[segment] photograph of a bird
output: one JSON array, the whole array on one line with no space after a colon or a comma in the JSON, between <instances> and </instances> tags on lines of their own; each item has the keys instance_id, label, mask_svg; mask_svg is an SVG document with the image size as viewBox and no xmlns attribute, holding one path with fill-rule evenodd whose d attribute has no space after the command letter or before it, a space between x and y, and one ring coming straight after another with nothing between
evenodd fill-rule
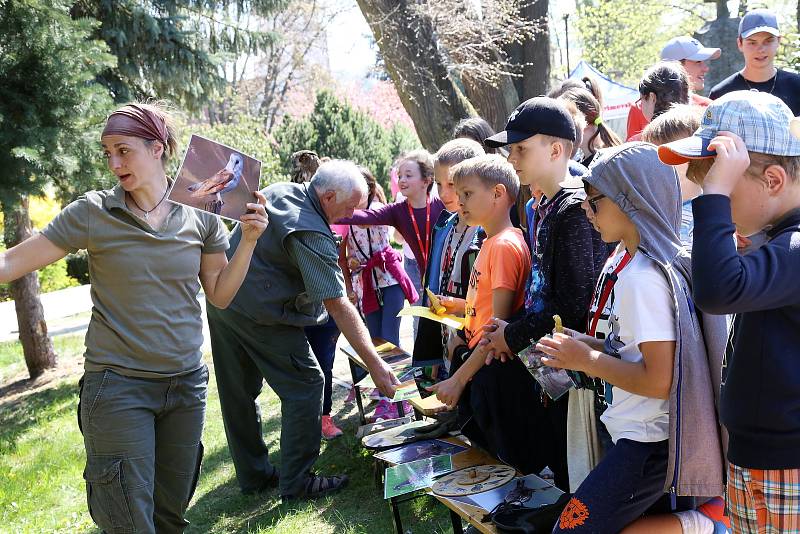
<instances>
[{"instance_id":1,"label":"photograph of a bird","mask_svg":"<svg viewBox=\"0 0 800 534\"><path fill-rule=\"evenodd\" d=\"M224 168L216 172L212 177L189 186L187 190L191 192L193 198L197 198L214 194L214 198L206 203L205 208L208 211L215 214L220 214L224 202L222 196L226 193L232 191L238 186L242 176L244 164L244 158L240 154L233 152L230 156L228 162Z\"/></svg>"}]
</instances>

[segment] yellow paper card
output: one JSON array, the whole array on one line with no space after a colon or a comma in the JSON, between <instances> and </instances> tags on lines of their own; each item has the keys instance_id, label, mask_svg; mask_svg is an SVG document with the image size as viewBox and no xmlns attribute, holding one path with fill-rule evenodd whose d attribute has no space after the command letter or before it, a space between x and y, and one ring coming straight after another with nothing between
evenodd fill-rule
<instances>
[{"instance_id":1,"label":"yellow paper card","mask_svg":"<svg viewBox=\"0 0 800 534\"><path fill-rule=\"evenodd\" d=\"M406 306L397 315L398 317L407 316L421 317L435 321L459 330L464 328L464 318L449 314L444 314L440 315L435 313L425 306Z\"/></svg>"}]
</instances>

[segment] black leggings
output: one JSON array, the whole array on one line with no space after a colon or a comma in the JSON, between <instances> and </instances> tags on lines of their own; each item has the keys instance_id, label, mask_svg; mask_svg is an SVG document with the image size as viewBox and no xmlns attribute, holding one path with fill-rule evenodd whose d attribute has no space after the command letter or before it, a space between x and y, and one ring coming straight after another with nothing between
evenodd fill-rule
<instances>
[{"instance_id":1,"label":"black leggings","mask_svg":"<svg viewBox=\"0 0 800 534\"><path fill-rule=\"evenodd\" d=\"M479 370L465 389L459 402L458 408L462 431L473 442L525 474L538 473L547 465L554 473L556 486L565 491L569 491L566 444L567 396L555 402L548 398L543 402L538 384L517 358L505 362L495 361Z\"/></svg>"}]
</instances>

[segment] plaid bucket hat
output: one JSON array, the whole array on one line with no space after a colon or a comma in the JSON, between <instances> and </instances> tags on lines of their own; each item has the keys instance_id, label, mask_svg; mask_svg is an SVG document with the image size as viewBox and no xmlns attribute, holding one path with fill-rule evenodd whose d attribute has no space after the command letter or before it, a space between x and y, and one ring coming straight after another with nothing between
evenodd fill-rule
<instances>
[{"instance_id":1,"label":"plaid bucket hat","mask_svg":"<svg viewBox=\"0 0 800 534\"><path fill-rule=\"evenodd\" d=\"M800 156L800 139L791 133L797 128L793 124L794 117L789 107L778 98L768 93L753 91L735 91L721 97L706 108L699 128L692 136L659 146L659 160L670 165L679 165L693 159L715 158L716 153L707 149L710 142L721 131L728 131L736 134L742 138L748 151L785 156Z\"/></svg>"}]
</instances>

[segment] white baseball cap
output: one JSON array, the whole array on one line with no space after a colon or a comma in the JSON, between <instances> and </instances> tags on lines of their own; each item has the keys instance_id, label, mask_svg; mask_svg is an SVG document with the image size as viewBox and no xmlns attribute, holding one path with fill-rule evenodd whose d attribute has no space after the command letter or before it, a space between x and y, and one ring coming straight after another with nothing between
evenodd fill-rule
<instances>
[{"instance_id":1,"label":"white baseball cap","mask_svg":"<svg viewBox=\"0 0 800 534\"><path fill-rule=\"evenodd\" d=\"M688 36L680 36L672 39L666 43L661 52L661 59L669 61L680 61L684 60L695 61L703 61L717 59L721 56L721 49L704 47L698 40Z\"/></svg>"}]
</instances>

